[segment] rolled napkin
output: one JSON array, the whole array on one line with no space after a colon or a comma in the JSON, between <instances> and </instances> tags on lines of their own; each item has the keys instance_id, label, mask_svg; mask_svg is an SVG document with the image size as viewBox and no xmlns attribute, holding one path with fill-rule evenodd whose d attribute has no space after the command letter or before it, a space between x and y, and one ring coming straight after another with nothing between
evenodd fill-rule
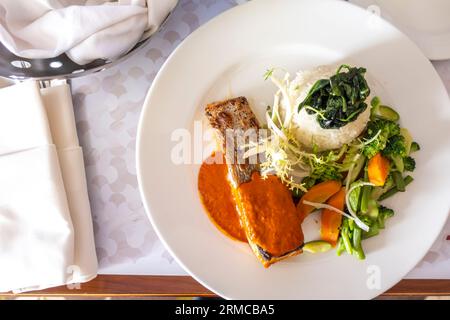
<instances>
[{"instance_id":1,"label":"rolled napkin","mask_svg":"<svg viewBox=\"0 0 450 320\"><path fill-rule=\"evenodd\" d=\"M121 0L117 1L97 0L1 0L0 5L0 42L10 51L16 55L27 58L53 58L65 52L74 62L82 65L99 58L114 60L127 52L139 41L155 32L161 23L176 4L178 0Z\"/></svg>"},{"instance_id":2,"label":"rolled napkin","mask_svg":"<svg viewBox=\"0 0 450 320\"><path fill-rule=\"evenodd\" d=\"M74 231L74 255L72 271L72 277L67 279L66 283L80 283L88 281L94 278L97 274L98 265L96 255L91 212L89 202L82 149L79 145L75 121L71 94L69 86L64 82L56 85L54 81L53 86L47 88L41 89L41 94L47 113L50 129L57 152L73 227Z\"/></svg>"},{"instance_id":3,"label":"rolled napkin","mask_svg":"<svg viewBox=\"0 0 450 320\"><path fill-rule=\"evenodd\" d=\"M87 196L83 162L76 136L71 105L67 101L68 89L65 85L46 89L41 93L35 82L27 82L6 88L0 90L0 292L14 291L19 292L39 289L66 284L88 281L96 275L97 267L89 205ZM50 127L48 119L52 119Z\"/></svg>"}]
</instances>

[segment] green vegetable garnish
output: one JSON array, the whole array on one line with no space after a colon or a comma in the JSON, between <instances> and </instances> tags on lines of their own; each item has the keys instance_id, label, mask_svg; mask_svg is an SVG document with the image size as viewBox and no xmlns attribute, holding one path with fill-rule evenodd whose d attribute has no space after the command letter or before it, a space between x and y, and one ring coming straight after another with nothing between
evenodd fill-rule
<instances>
[{"instance_id":1,"label":"green vegetable garnish","mask_svg":"<svg viewBox=\"0 0 450 320\"><path fill-rule=\"evenodd\" d=\"M377 222L380 229L384 229L385 225L385 221L386 219L391 217L394 215L394 211L393 210L383 206L380 206L379 209L379 215L377 219Z\"/></svg>"},{"instance_id":2,"label":"green vegetable garnish","mask_svg":"<svg viewBox=\"0 0 450 320\"><path fill-rule=\"evenodd\" d=\"M350 183L354 182L358 177L363 169L366 162L366 158L362 155L359 155L358 159L354 162L354 165L351 172L349 177L348 178ZM345 164L345 159L344 162Z\"/></svg>"},{"instance_id":3,"label":"green vegetable garnish","mask_svg":"<svg viewBox=\"0 0 450 320\"><path fill-rule=\"evenodd\" d=\"M379 201L385 200L386 199L392 196L398 192L401 191L396 188L398 187L394 187L382 195L380 196ZM414 179L410 176L407 176L403 179L405 187L411 183Z\"/></svg>"},{"instance_id":4,"label":"green vegetable garnish","mask_svg":"<svg viewBox=\"0 0 450 320\"><path fill-rule=\"evenodd\" d=\"M303 251L309 252L312 253L316 253L329 251L332 247L332 245L328 242L320 240L315 241L307 242L303 247Z\"/></svg>"},{"instance_id":5,"label":"green vegetable garnish","mask_svg":"<svg viewBox=\"0 0 450 320\"><path fill-rule=\"evenodd\" d=\"M420 150L420 145L416 142L412 142L410 150L410 153L416 152Z\"/></svg>"},{"instance_id":6,"label":"green vegetable garnish","mask_svg":"<svg viewBox=\"0 0 450 320\"><path fill-rule=\"evenodd\" d=\"M342 173L340 172L338 167L328 166L330 165L317 163L312 165L313 169L310 176L318 181L339 180L343 179Z\"/></svg>"},{"instance_id":7,"label":"green vegetable garnish","mask_svg":"<svg viewBox=\"0 0 450 320\"><path fill-rule=\"evenodd\" d=\"M336 252L339 257L345 249L345 247L342 237L340 237L338 241L337 248Z\"/></svg>"},{"instance_id":8,"label":"green vegetable garnish","mask_svg":"<svg viewBox=\"0 0 450 320\"><path fill-rule=\"evenodd\" d=\"M390 157L392 161L395 166L396 170L400 171L398 172L403 172L404 170L404 162L402 157L398 155L394 155Z\"/></svg>"},{"instance_id":9,"label":"green vegetable garnish","mask_svg":"<svg viewBox=\"0 0 450 320\"><path fill-rule=\"evenodd\" d=\"M379 230L380 228L378 224L378 223L375 222L371 224L370 229L368 232L363 232L362 239L367 239L371 237L375 236L379 234Z\"/></svg>"},{"instance_id":10,"label":"green vegetable garnish","mask_svg":"<svg viewBox=\"0 0 450 320\"><path fill-rule=\"evenodd\" d=\"M393 171L392 174L396 187L397 191L404 192L405 190L405 182L403 178L401 173L397 171Z\"/></svg>"},{"instance_id":11,"label":"green vegetable garnish","mask_svg":"<svg viewBox=\"0 0 450 320\"><path fill-rule=\"evenodd\" d=\"M361 196L361 187L357 188L356 188L351 191L349 195L349 201L351 208L353 211L354 212L359 212L360 208ZM350 185L350 189L354 187L360 183L362 181L358 181L356 182L355 182Z\"/></svg>"},{"instance_id":12,"label":"green vegetable garnish","mask_svg":"<svg viewBox=\"0 0 450 320\"><path fill-rule=\"evenodd\" d=\"M412 157L408 156L403 159L404 166L404 170L406 171L410 171L411 172L415 170L416 163L415 161Z\"/></svg>"},{"instance_id":13,"label":"green vegetable garnish","mask_svg":"<svg viewBox=\"0 0 450 320\"><path fill-rule=\"evenodd\" d=\"M413 142L413 139L409 131L405 128L401 128L400 130L400 134L404 137L405 143L406 155L410 155L411 151L411 147Z\"/></svg>"},{"instance_id":14,"label":"green vegetable garnish","mask_svg":"<svg viewBox=\"0 0 450 320\"><path fill-rule=\"evenodd\" d=\"M264 80L268 80L273 74L275 69L273 68L269 69L267 69L263 76Z\"/></svg>"},{"instance_id":15,"label":"green vegetable garnish","mask_svg":"<svg viewBox=\"0 0 450 320\"><path fill-rule=\"evenodd\" d=\"M313 178L309 176L307 177L305 177L302 181L302 183L306 190L307 188L308 190L316 184L316 179Z\"/></svg>"},{"instance_id":16,"label":"green vegetable garnish","mask_svg":"<svg viewBox=\"0 0 450 320\"><path fill-rule=\"evenodd\" d=\"M369 122L367 128L364 138L366 141L373 140L363 147L363 153L367 158L371 158L380 151L385 149L389 139L400 134L400 128L398 124L394 122L386 120L381 119L377 119L377 120Z\"/></svg>"},{"instance_id":17,"label":"green vegetable garnish","mask_svg":"<svg viewBox=\"0 0 450 320\"><path fill-rule=\"evenodd\" d=\"M390 174L387 179L384 186L382 187L374 187L371 194L371 198L375 200L378 200L381 196L382 195L394 187L395 187L395 185L391 174Z\"/></svg>"},{"instance_id":18,"label":"green vegetable garnish","mask_svg":"<svg viewBox=\"0 0 450 320\"><path fill-rule=\"evenodd\" d=\"M372 118L378 118L387 120L397 122L400 118L399 114L393 109L391 107L384 105L378 105L374 107L373 106L371 114Z\"/></svg>"},{"instance_id":19,"label":"green vegetable garnish","mask_svg":"<svg viewBox=\"0 0 450 320\"><path fill-rule=\"evenodd\" d=\"M397 156L404 157L408 155L406 147L405 139L402 135L398 134L393 136L387 141L386 146L382 151L383 156L390 157Z\"/></svg>"},{"instance_id":20,"label":"green vegetable garnish","mask_svg":"<svg viewBox=\"0 0 450 320\"><path fill-rule=\"evenodd\" d=\"M366 69L364 68L351 67L347 65L341 65L333 76L328 79L320 79L314 84L303 101L298 105L298 112L304 107L309 114L316 114L318 122L323 129L339 128L354 120L367 108L367 104L364 102L371 92L364 77ZM344 68L347 72L342 71Z\"/></svg>"},{"instance_id":21,"label":"green vegetable garnish","mask_svg":"<svg viewBox=\"0 0 450 320\"><path fill-rule=\"evenodd\" d=\"M358 227L356 225L353 231L353 253L357 258L361 260L365 259L365 255L361 244L362 237L362 233L363 231Z\"/></svg>"},{"instance_id":22,"label":"green vegetable garnish","mask_svg":"<svg viewBox=\"0 0 450 320\"><path fill-rule=\"evenodd\" d=\"M360 209L361 213L367 213L369 210L369 204L370 196L372 188L371 186L364 186L360 188L362 189L361 190ZM365 169L364 176L364 181L368 182L368 173Z\"/></svg>"},{"instance_id":23,"label":"green vegetable garnish","mask_svg":"<svg viewBox=\"0 0 450 320\"><path fill-rule=\"evenodd\" d=\"M297 106L292 104L296 99L300 85L294 88L288 74L281 80L274 75L274 69L268 69L263 78L272 80L279 90L276 95L274 105L268 108L266 113L267 127L271 134L256 145L249 144L252 154L264 153L265 159L259 164L263 178L274 173L287 186L291 189L293 197L298 198L318 183L331 180L340 181L346 192L345 209L336 211L343 216L337 241L337 254L341 255L344 251L360 259L365 259L362 240L378 235L385 226L386 220L394 215L394 211L381 205L380 202L405 189L414 179L410 176L403 177L405 171L413 172L417 163L410 155L420 149L419 143L415 142L408 130L399 126L399 114L392 108L382 104L379 97L374 97L370 103L371 109L371 119L362 135L337 150L321 151L321 146L311 141L311 149L301 144L297 136L296 127L292 121ZM319 79L312 87L304 100L298 106L298 111L304 108L307 113L313 115L322 128L339 128L354 120L368 107L365 101L370 94L370 90L364 77L366 69L342 65L330 79ZM372 171L367 171L368 161L378 153L389 160L383 171L383 185L378 187ZM332 245L325 241L313 241L305 244L303 250L309 252L322 252L330 250ZM320 208L330 208L327 203L310 202ZM282 105L280 101L289 104L288 108Z\"/></svg>"},{"instance_id":24,"label":"green vegetable garnish","mask_svg":"<svg viewBox=\"0 0 450 320\"><path fill-rule=\"evenodd\" d=\"M344 245L344 247L347 253L351 255L353 251L353 250L349 235L350 234L349 221L346 217L345 219L344 217L341 229L341 233L340 233L342 241Z\"/></svg>"},{"instance_id":25,"label":"green vegetable garnish","mask_svg":"<svg viewBox=\"0 0 450 320\"><path fill-rule=\"evenodd\" d=\"M369 202L369 207L368 216L372 218L377 218L379 216L379 212L378 203L377 204L376 200L370 199Z\"/></svg>"},{"instance_id":26,"label":"green vegetable garnish","mask_svg":"<svg viewBox=\"0 0 450 320\"><path fill-rule=\"evenodd\" d=\"M372 108L374 108L378 107L381 103L380 98L378 96L374 96L376 97L373 97L370 104L371 104Z\"/></svg>"}]
</instances>

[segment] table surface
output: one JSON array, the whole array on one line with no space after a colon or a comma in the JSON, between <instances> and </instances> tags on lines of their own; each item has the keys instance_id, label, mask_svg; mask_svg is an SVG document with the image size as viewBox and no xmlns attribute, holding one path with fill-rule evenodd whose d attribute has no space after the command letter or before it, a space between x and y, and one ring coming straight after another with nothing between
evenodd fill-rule
<instances>
[{"instance_id":1,"label":"table surface","mask_svg":"<svg viewBox=\"0 0 450 320\"><path fill-rule=\"evenodd\" d=\"M39 291L23 293L19 295L11 294L0 294L0 299L36 297L43 298L63 297L67 298L84 299L92 298L96 299L107 298L114 298L118 299L129 298L154 298L158 299L162 298L197 297L217 297L213 293L202 286L189 276L147 276L107 275L100 275L92 281L76 286L63 286ZM450 296L450 280L440 280L411 279L407 280L403 280L387 291L379 297L383 298L423 298L433 296Z\"/></svg>"},{"instance_id":2,"label":"table surface","mask_svg":"<svg viewBox=\"0 0 450 320\"><path fill-rule=\"evenodd\" d=\"M87 179L94 223L96 245L99 262L99 273L104 274L141 275L186 275L185 271L177 264L161 243L147 218L139 195L135 163L135 147L137 126L145 95L159 69L169 55L183 39L205 22L241 1L225 0L181 0L179 5L163 29L149 41L146 46L122 63L103 72L73 80L72 86L79 138L84 150ZM405 277L412 279L450 279L450 220L433 247L420 263ZM433 63L450 93L450 60ZM100 277L96 282L102 289L108 281ZM165 278L167 287L167 280L178 282L180 278ZM133 279L143 279L129 276L128 281L135 283ZM402 285L412 289L412 282ZM446 281L447 289L450 284Z\"/></svg>"}]
</instances>

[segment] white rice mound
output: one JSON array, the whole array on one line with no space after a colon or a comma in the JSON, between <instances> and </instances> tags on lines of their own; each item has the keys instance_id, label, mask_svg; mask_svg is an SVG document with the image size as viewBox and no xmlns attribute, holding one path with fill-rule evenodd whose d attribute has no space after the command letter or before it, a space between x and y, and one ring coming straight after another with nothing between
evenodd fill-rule
<instances>
[{"instance_id":1,"label":"white rice mound","mask_svg":"<svg viewBox=\"0 0 450 320\"><path fill-rule=\"evenodd\" d=\"M308 114L304 108L298 114L297 112L293 115L291 128L301 144L310 149L315 145L319 151L337 149L349 143L360 135L366 127L370 117L370 107L369 102L371 98L369 96L365 102L369 104L365 111L358 116L355 120L337 129L325 129L321 127L317 120L317 115L313 114ZM310 70L298 72L297 76L291 83L289 90L290 92L297 91L296 105L302 102L315 82L320 79L328 78L336 72L338 66L320 66ZM281 105L283 109L283 102Z\"/></svg>"}]
</instances>

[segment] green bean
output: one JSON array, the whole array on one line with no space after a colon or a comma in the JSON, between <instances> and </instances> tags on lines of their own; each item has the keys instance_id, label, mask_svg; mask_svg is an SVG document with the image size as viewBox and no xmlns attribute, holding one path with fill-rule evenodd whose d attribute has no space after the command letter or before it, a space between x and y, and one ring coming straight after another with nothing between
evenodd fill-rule
<instances>
[{"instance_id":1,"label":"green bean","mask_svg":"<svg viewBox=\"0 0 450 320\"><path fill-rule=\"evenodd\" d=\"M393 173L392 171L393 178L396 185L396 189L401 192L404 192L405 190L405 183L401 173L396 171L394 171Z\"/></svg>"},{"instance_id":2,"label":"green bean","mask_svg":"<svg viewBox=\"0 0 450 320\"><path fill-rule=\"evenodd\" d=\"M347 252L347 253L351 255L352 253L352 248L350 240L348 236L347 232L344 232L342 235L343 240L345 248Z\"/></svg>"},{"instance_id":3,"label":"green bean","mask_svg":"<svg viewBox=\"0 0 450 320\"><path fill-rule=\"evenodd\" d=\"M385 222L386 218L384 214L385 213L381 213L381 215L380 213L377 219L378 225L380 229L384 229L385 227Z\"/></svg>"},{"instance_id":4,"label":"green bean","mask_svg":"<svg viewBox=\"0 0 450 320\"><path fill-rule=\"evenodd\" d=\"M380 196L379 201L385 200L386 199L392 196L398 192L400 191L396 188L398 187L394 187ZM408 175L403 179L405 187L411 183L414 179L410 176Z\"/></svg>"},{"instance_id":5,"label":"green bean","mask_svg":"<svg viewBox=\"0 0 450 320\"><path fill-rule=\"evenodd\" d=\"M388 191L394 187L395 187L395 185L391 175L389 175L383 187L374 187L372 192L371 194L371 198L375 200L378 200L382 194L386 193Z\"/></svg>"},{"instance_id":6,"label":"green bean","mask_svg":"<svg viewBox=\"0 0 450 320\"><path fill-rule=\"evenodd\" d=\"M361 189L360 207L360 211L365 214L368 212L369 208L369 202L371 191L371 187L369 186L362 186ZM368 181L369 180L367 168L365 168L364 173L364 181Z\"/></svg>"},{"instance_id":7,"label":"green bean","mask_svg":"<svg viewBox=\"0 0 450 320\"><path fill-rule=\"evenodd\" d=\"M372 188L371 186L363 186L362 189L361 201L360 205L360 209L362 213L366 214L369 210L369 201Z\"/></svg>"},{"instance_id":8,"label":"green bean","mask_svg":"<svg viewBox=\"0 0 450 320\"><path fill-rule=\"evenodd\" d=\"M355 227L353 231L353 246L354 250L353 251L354 255L358 257L361 260L365 259L365 255L361 245L362 231L359 227Z\"/></svg>"},{"instance_id":9,"label":"green bean","mask_svg":"<svg viewBox=\"0 0 450 320\"><path fill-rule=\"evenodd\" d=\"M375 236L379 234L379 230L380 228L378 223L373 223L370 227L369 231L365 232L363 232L362 237L362 239L367 239L371 237ZM380 215L378 219L380 219ZM384 219L383 222L384 224Z\"/></svg>"},{"instance_id":10,"label":"green bean","mask_svg":"<svg viewBox=\"0 0 450 320\"><path fill-rule=\"evenodd\" d=\"M339 238L336 252L339 257L345 249L344 242L343 244L342 236L340 237Z\"/></svg>"},{"instance_id":11,"label":"green bean","mask_svg":"<svg viewBox=\"0 0 450 320\"><path fill-rule=\"evenodd\" d=\"M391 158L395 166L399 172L404 172L404 162L402 157L398 155L394 155L396 156L392 156Z\"/></svg>"},{"instance_id":12,"label":"green bean","mask_svg":"<svg viewBox=\"0 0 450 320\"><path fill-rule=\"evenodd\" d=\"M347 219L348 228L351 232L352 231L355 225L354 220L349 220Z\"/></svg>"},{"instance_id":13,"label":"green bean","mask_svg":"<svg viewBox=\"0 0 450 320\"><path fill-rule=\"evenodd\" d=\"M352 255L352 247L351 242L349 236L349 231L348 224L349 220L348 219L344 219L342 226L341 233L341 237L344 244L344 246L348 254Z\"/></svg>"}]
</instances>

